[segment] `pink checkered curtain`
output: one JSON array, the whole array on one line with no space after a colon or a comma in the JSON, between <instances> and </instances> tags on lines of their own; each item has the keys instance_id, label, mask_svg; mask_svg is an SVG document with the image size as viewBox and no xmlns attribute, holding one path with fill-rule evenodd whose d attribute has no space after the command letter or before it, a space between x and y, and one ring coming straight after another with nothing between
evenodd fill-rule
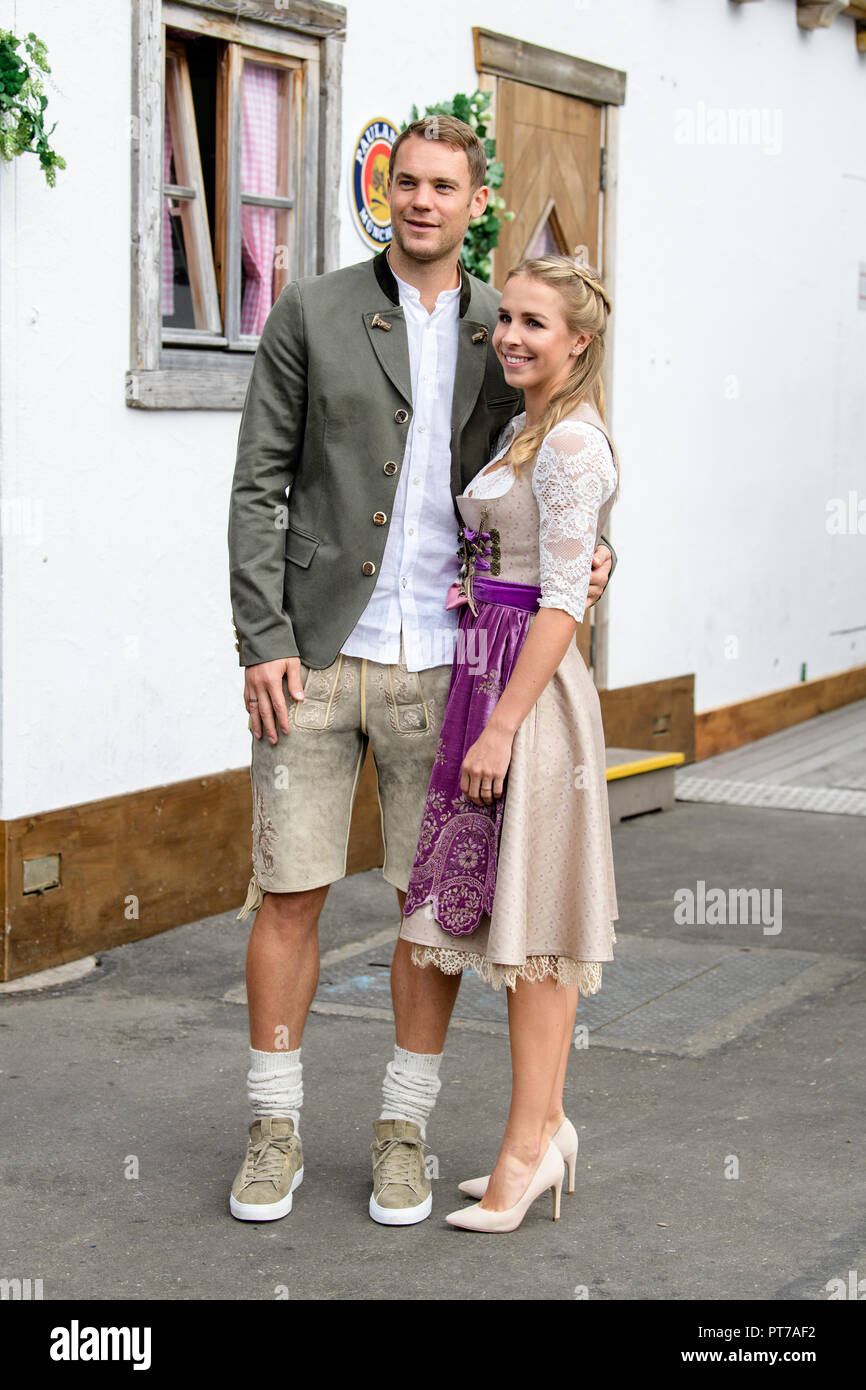
<instances>
[{"instance_id":1,"label":"pink checkered curtain","mask_svg":"<svg viewBox=\"0 0 866 1390\"><path fill-rule=\"evenodd\" d=\"M277 167L279 70L246 61L243 66L242 91L241 187L244 193L276 195L278 190L278 171ZM247 274L241 310L241 333L259 335L273 302L274 267L276 234L276 214L273 208L242 205L241 212L242 259Z\"/></svg>"},{"instance_id":2,"label":"pink checkered curtain","mask_svg":"<svg viewBox=\"0 0 866 1390\"><path fill-rule=\"evenodd\" d=\"M162 317L171 317L175 311L174 284L174 255L171 224L170 202L168 198L163 199L162 252ZM171 166L173 151L172 139L168 117L166 112L164 134L164 162L163 179L165 183L171 183Z\"/></svg>"}]
</instances>

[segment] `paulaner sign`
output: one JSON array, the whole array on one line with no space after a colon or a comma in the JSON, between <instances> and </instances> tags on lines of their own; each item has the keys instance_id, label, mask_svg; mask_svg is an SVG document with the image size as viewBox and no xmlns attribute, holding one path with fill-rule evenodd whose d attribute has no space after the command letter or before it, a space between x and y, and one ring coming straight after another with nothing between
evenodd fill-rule
<instances>
[{"instance_id":1,"label":"paulaner sign","mask_svg":"<svg viewBox=\"0 0 866 1390\"><path fill-rule=\"evenodd\" d=\"M388 168L391 149L399 134L391 122L383 118L370 121L361 132L353 152L350 185L350 196L358 230L365 243L381 251L390 243L392 236L391 221L387 193Z\"/></svg>"}]
</instances>

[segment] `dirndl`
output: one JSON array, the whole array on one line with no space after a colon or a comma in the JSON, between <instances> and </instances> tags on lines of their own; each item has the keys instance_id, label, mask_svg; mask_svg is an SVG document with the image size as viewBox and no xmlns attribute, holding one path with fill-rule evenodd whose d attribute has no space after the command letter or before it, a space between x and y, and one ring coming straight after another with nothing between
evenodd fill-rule
<instances>
[{"instance_id":1,"label":"dirndl","mask_svg":"<svg viewBox=\"0 0 866 1390\"><path fill-rule=\"evenodd\" d=\"M407 915L428 903L427 911L444 931L456 937L470 934L493 909L499 843L509 780L506 773L502 794L487 806L477 806L460 791L461 769L467 751L482 733L514 668L541 595L540 587L484 577L474 574L472 589L474 604L462 607L450 685L403 912Z\"/></svg>"}]
</instances>

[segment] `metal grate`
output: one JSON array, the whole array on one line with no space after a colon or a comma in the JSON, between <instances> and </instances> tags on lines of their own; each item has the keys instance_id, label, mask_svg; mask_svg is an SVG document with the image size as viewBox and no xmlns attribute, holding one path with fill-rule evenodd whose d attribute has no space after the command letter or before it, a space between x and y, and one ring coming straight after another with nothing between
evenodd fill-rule
<instances>
[{"instance_id":1,"label":"metal grate","mask_svg":"<svg viewBox=\"0 0 866 1390\"><path fill-rule=\"evenodd\" d=\"M676 799L680 801L700 802L808 811L821 813L866 816L866 792L824 787L810 787L704 779L683 773L675 774Z\"/></svg>"}]
</instances>

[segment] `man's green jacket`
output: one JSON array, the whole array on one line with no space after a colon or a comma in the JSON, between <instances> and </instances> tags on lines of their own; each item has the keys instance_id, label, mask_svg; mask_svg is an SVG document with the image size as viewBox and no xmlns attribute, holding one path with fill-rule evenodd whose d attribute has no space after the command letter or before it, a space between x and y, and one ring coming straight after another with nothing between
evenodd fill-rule
<instances>
[{"instance_id":1,"label":"man's green jacket","mask_svg":"<svg viewBox=\"0 0 866 1390\"><path fill-rule=\"evenodd\" d=\"M407 331L396 282L384 252L370 260L317 277L301 279L285 287L267 317L256 352L241 417L230 508L229 545L232 608L241 666L297 656L311 668L329 667L354 628L377 583L404 456L412 410ZM522 393L507 384L491 343L500 293L461 268L458 353L453 397L450 478L453 498L464 492L477 472L488 462L497 433L522 406ZM460 515L455 502L455 578Z\"/></svg>"}]
</instances>

